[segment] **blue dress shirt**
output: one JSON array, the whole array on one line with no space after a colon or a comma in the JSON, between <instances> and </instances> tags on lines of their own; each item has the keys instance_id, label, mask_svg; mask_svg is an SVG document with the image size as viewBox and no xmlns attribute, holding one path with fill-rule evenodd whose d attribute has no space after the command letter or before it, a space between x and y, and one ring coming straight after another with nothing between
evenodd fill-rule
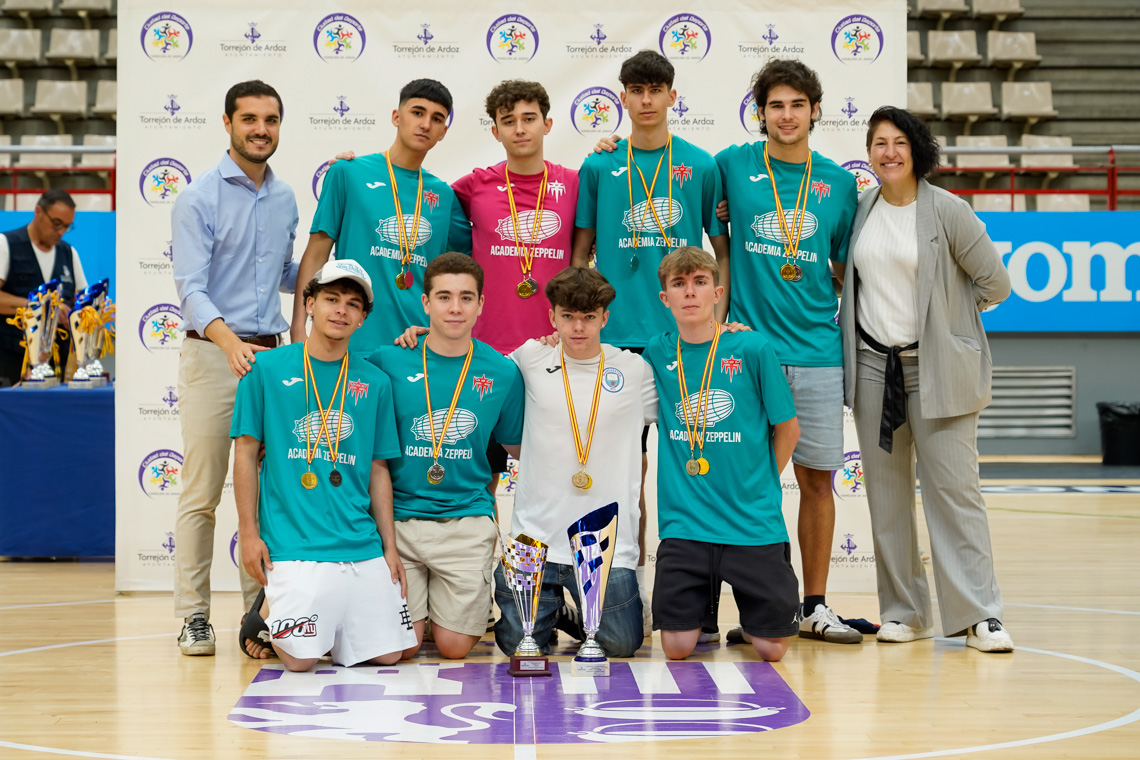
<instances>
[{"instance_id":1,"label":"blue dress shirt","mask_svg":"<svg viewBox=\"0 0 1140 760\"><path fill-rule=\"evenodd\" d=\"M279 292L294 292L299 264L291 259L299 216L293 190L268 168L259 190L226 152L218 165L203 172L179 195L172 209L173 274L181 306L183 330L194 330L204 336L207 324L220 317L238 337L279 334L290 328L282 312Z\"/></svg>"}]
</instances>

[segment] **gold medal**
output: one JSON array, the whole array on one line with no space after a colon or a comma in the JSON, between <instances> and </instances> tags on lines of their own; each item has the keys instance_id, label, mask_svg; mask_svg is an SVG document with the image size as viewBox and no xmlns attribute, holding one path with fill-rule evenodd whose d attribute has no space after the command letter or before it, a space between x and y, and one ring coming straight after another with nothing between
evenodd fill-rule
<instances>
[{"instance_id":1,"label":"gold medal","mask_svg":"<svg viewBox=\"0 0 1140 760\"><path fill-rule=\"evenodd\" d=\"M695 404L690 399L684 369L680 338L678 335L676 368L682 407L690 451L690 456L685 466L688 474L692 476L703 475L709 471L709 462L702 456L708 419L708 410L711 393L711 380L714 368L716 351L721 333L721 325L717 321L702 375L701 385Z\"/></svg>"},{"instance_id":2,"label":"gold medal","mask_svg":"<svg viewBox=\"0 0 1140 760\"><path fill-rule=\"evenodd\" d=\"M571 480L573 485L578 488L584 490L588 490L592 485L592 478L583 470L573 475Z\"/></svg>"},{"instance_id":3,"label":"gold medal","mask_svg":"<svg viewBox=\"0 0 1140 760\"><path fill-rule=\"evenodd\" d=\"M401 290L408 289L404 272L400 272L400 273L396 275L395 282L397 288Z\"/></svg>"},{"instance_id":4,"label":"gold medal","mask_svg":"<svg viewBox=\"0 0 1140 760\"><path fill-rule=\"evenodd\" d=\"M328 408L323 407L307 348L307 340L303 346L303 358L306 399L306 413L304 422L306 433L306 461L310 468L318 452L322 435L324 435L333 463L337 462L344 414L345 393L347 389L347 372L349 357L347 350L342 360L339 374ZM317 403L320 425L315 443L311 436L311 424L309 418L309 392L310 384ZM331 436L329 421L338 390L341 394L340 408L337 420L337 441L333 443ZM304 488L311 490L317 486L319 478L310 470L302 475L301 482ZM341 485L342 475L335 470L335 466L329 478L332 485L336 487Z\"/></svg>"},{"instance_id":5,"label":"gold medal","mask_svg":"<svg viewBox=\"0 0 1140 760\"><path fill-rule=\"evenodd\" d=\"M301 478L301 483L304 488L308 490L314 489L318 483L318 479L316 475L310 471L303 474Z\"/></svg>"},{"instance_id":6,"label":"gold medal","mask_svg":"<svg viewBox=\"0 0 1140 760\"><path fill-rule=\"evenodd\" d=\"M702 456L697 460L699 470L698 474L702 476L708 474L710 467L708 460Z\"/></svg>"},{"instance_id":7,"label":"gold medal","mask_svg":"<svg viewBox=\"0 0 1140 760\"><path fill-rule=\"evenodd\" d=\"M592 487L592 478L585 472L596 424L605 364L604 348L599 356L599 364L591 404L591 411L587 426L586 439L584 445L579 428L568 375L564 350L560 345L561 370L564 386L564 392L578 460L581 469L572 477L572 484L583 491Z\"/></svg>"},{"instance_id":8,"label":"gold medal","mask_svg":"<svg viewBox=\"0 0 1140 760\"><path fill-rule=\"evenodd\" d=\"M805 218L808 214L806 206L809 195L812 157L809 152L804 173L798 190L791 225L787 222L776 184L776 179L771 167L768 151L768 143L765 141L763 157L773 194L775 208L784 242L785 252L788 260L780 269L781 278L788 282L796 282L802 279L803 273L802 268L793 263L797 257Z\"/></svg>"},{"instance_id":9,"label":"gold medal","mask_svg":"<svg viewBox=\"0 0 1140 760\"><path fill-rule=\"evenodd\" d=\"M433 464L427 469L427 480L434 485L438 485L443 479L445 475L445 469L438 461L446 433L454 415L460 394L464 385L473 356L474 342L470 343L464 364L458 378L444 423L437 439L434 417L431 401L427 361L427 338L422 343L422 363L426 405L432 440L432 450Z\"/></svg>"},{"instance_id":10,"label":"gold medal","mask_svg":"<svg viewBox=\"0 0 1140 760\"><path fill-rule=\"evenodd\" d=\"M516 288L516 291L519 297L526 299L534 295L537 290L536 284L530 279L526 279L519 283Z\"/></svg>"},{"instance_id":11,"label":"gold medal","mask_svg":"<svg viewBox=\"0 0 1140 760\"><path fill-rule=\"evenodd\" d=\"M413 252L418 243L418 235L422 216L421 212L423 197L423 176L422 169L418 170L418 183L415 207L413 217L413 225L410 235L406 227L399 197L396 177L388 153L384 153L389 175L395 215L398 222L401 272L396 276L396 287L402 291L411 288L413 284L413 278L410 271L404 269L410 266Z\"/></svg>"},{"instance_id":12,"label":"gold medal","mask_svg":"<svg viewBox=\"0 0 1140 760\"><path fill-rule=\"evenodd\" d=\"M538 283L531 276L535 254L539 243L539 233L542 228L543 206L547 188L548 168L544 163L543 176L538 190L533 224L529 237L532 246L528 249L523 237L523 231L520 227L519 218L508 169L504 166L507 194L513 226L516 251L518 255L523 278L516 289L517 294L524 299L530 298L538 292Z\"/></svg>"},{"instance_id":13,"label":"gold medal","mask_svg":"<svg viewBox=\"0 0 1140 760\"><path fill-rule=\"evenodd\" d=\"M700 471L700 467L696 459L689 459L686 463L686 469L687 473L691 476L697 476Z\"/></svg>"},{"instance_id":14,"label":"gold medal","mask_svg":"<svg viewBox=\"0 0 1140 760\"><path fill-rule=\"evenodd\" d=\"M783 280L788 281L794 281L796 278L796 270L797 268L794 264L786 263L780 267L780 274Z\"/></svg>"}]
</instances>

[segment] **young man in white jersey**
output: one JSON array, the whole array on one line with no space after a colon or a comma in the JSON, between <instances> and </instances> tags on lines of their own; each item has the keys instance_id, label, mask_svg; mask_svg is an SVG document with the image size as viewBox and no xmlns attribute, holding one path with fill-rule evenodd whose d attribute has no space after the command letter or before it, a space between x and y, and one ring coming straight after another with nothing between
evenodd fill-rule
<instances>
[{"instance_id":1,"label":"young man in white jersey","mask_svg":"<svg viewBox=\"0 0 1140 760\"><path fill-rule=\"evenodd\" d=\"M819 114L823 91L817 74L799 60L770 60L753 78L753 93L766 140L726 148L715 157L721 172L731 220L732 277L731 316L765 335L775 352L793 396L802 433L792 458L800 493L798 532L804 583L800 636L836 643L861 644L863 635L841 621L826 603L825 595L832 550L835 514L831 476L843 463L843 390L841 342L835 316L838 306L831 275L842 281L858 194L852 174L810 148L809 135ZM730 640L740 634L732 630Z\"/></svg>"},{"instance_id":2,"label":"young man in white jersey","mask_svg":"<svg viewBox=\"0 0 1140 760\"><path fill-rule=\"evenodd\" d=\"M236 439L234 477L242 560L247 572L265 588L243 622L241 640L244 651L254 658L270 657L270 645L289 671L308 671L328 651L337 665L393 665L416 640L404 599L405 572L396 548L391 484L387 460L400 457L389 379L362 357L348 351L349 340L372 308L372 284L361 266L348 260L327 263L308 284L301 300L314 325L309 339L260 354L238 385L231 434ZM262 601L267 600L271 617L268 625L261 619ZM259 449L264 446L265 458L259 463Z\"/></svg>"},{"instance_id":3,"label":"young man in white jersey","mask_svg":"<svg viewBox=\"0 0 1140 760\"><path fill-rule=\"evenodd\" d=\"M641 476L641 434L644 426L657 418L657 395L651 369L639 355L602 343L600 336L616 291L597 270L582 267L569 267L546 283L545 292L551 306L548 318L561 339L556 347L531 339L510 354L522 373L526 394L526 411L521 447L508 447L517 459L523 453L512 515L511 537L523 533L549 545L534 634L535 642L545 650L556 627L584 639L578 616L571 616L564 604L564 588L581 607L566 529L601 504L618 503L618 537L597 638L610 657L631 657L644 639L642 606L636 570L644 551L638 535L644 516L639 507ZM500 564L495 573L496 598L502 614L495 627L496 641L503 653L512 654L523 635L520 617Z\"/></svg>"}]
</instances>

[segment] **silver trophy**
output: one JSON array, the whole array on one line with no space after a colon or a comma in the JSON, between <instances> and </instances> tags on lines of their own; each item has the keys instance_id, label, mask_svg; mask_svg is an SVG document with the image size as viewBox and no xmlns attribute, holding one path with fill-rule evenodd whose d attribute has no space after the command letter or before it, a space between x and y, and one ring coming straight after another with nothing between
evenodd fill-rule
<instances>
[{"instance_id":1,"label":"silver trophy","mask_svg":"<svg viewBox=\"0 0 1140 760\"><path fill-rule=\"evenodd\" d=\"M544 543L521 533L515 540L502 536L503 553L502 557L504 576L513 596L519 613L524 635L511 658L509 672L513 676L549 676L548 662L533 637L548 546Z\"/></svg>"},{"instance_id":2,"label":"silver trophy","mask_svg":"<svg viewBox=\"0 0 1140 760\"><path fill-rule=\"evenodd\" d=\"M582 624L586 637L572 663L572 674L578 676L609 676L609 662L603 649L595 639L600 623L608 579L616 543L618 520L618 506L616 502L591 512L571 525L567 531L569 537L579 592Z\"/></svg>"},{"instance_id":3,"label":"silver trophy","mask_svg":"<svg viewBox=\"0 0 1140 760\"><path fill-rule=\"evenodd\" d=\"M76 359L76 369L69 384L69 388L85 388L104 387L106 383L100 358L110 350L110 339L105 323L105 308L111 303L106 297L109 281L104 279L89 286L77 296L74 307L69 316L73 348Z\"/></svg>"},{"instance_id":4,"label":"silver trophy","mask_svg":"<svg viewBox=\"0 0 1140 760\"><path fill-rule=\"evenodd\" d=\"M25 312L24 332L27 364L30 368L23 383L24 387L39 388L53 387L59 384L52 362L56 336L56 326L59 320L62 286L59 280L53 279L29 293L28 302Z\"/></svg>"}]
</instances>

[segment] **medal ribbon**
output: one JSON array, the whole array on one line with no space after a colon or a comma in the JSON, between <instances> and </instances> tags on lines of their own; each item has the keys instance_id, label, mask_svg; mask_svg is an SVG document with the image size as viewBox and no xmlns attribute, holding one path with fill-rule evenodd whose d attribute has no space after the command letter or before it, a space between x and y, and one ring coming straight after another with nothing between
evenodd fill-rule
<instances>
[{"instance_id":1,"label":"medal ribbon","mask_svg":"<svg viewBox=\"0 0 1140 760\"><path fill-rule=\"evenodd\" d=\"M544 164L543 176L539 187L535 211L535 218L530 237L532 245L529 251L521 238L519 218L514 198L508 169L504 166L508 200L513 223L516 248L524 281L529 277L533 267L533 261L538 245L538 233L541 228L544 198L546 194L548 177L548 167Z\"/></svg>"},{"instance_id":2,"label":"medal ribbon","mask_svg":"<svg viewBox=\"0 0 1140 760\"><path fill-rule=\"evenodd\" d=\"M604 349L599 357L599 364L592 398L590 416L588 422L585 447L583 446L567 371L564 351L560 345L561 372L564 384L564 390L572 428L578 460L583 469L587 462L592 443L599 405L605 361L604 360Z\"/></svg>"},{"instance_id":3,"label":"medal ribbon","mask_svg":"<svg viewBox=\"0 0 1140 760\"><path fill-rule=\"evenodd\" d=\"M776 186L776 181L769 158L768 149L768 142L765 141L763 157L772 189L780 226L785 240L785 248L786 256L790 259L795 259L798 255L798 250L804 219L807 213L806 209L812 164L812 157L809 153L804 174L796 198L796 206L793 212L793 220L790 228L785 217L783 207ZM791 231L793 227L795 231L794 237Z\"/></svg>"},{"instance_id":4,"label":"medal ribbon","mask_svg":"<svg viewBox=\"0 0 1140 760\"><path fill-rule=\"evenodd\" d=\"M693 459L694 448L699 447L702 456L707 419L709 398L715 355L721 332L721 327L718 321L705 364L697 406L690 425L691 408L683 365L680 336L677 343L677 372L690 450L690 459Z\"/></svg>"},{"instance_id":5,"label":"medal ribbon","mask_svg":"<svg viewBox=\"0 0 1140 760\"><path fill-rule=\"evenodd\" d=\"M306 396L306 455L307 463L311 470L311 464L318 451L322 434L324 435L332 458L332 466L335 471L339 448L345 398L347 369L349 358L348 351L344 356L328 409L323 408L307 347L307 340L303 345L303 353ZM311 442L308 415L308 391L311 383L318 407L321 423L316 442ZM333 408L338 390L341 394L341 398L337 429L337 440L334 446L327 422Z\"/></svg>"},{"instance_id":6,"label":"medal ribbon","mask_svg":"<svg viewBox=\"0 0 1140 760\"><path fill-rule=\"evenodd\" d=\"M434 418L431 401L427 363L427 340L425 339L422 345L423 370L427 412L432 438L433 461L438 459L446 432L449 427L472 360L474 344L471 342L451 400L448 412L437 442L435 432Z\"/></svg>"},{"instance_id":7,"label":"medal ribbon","mask_svg":"<svg viewBox=\"0 0 1140 760\"><path fill-rule=\"evenodd\" d=\"M410 237L407 233L398 192L397 180L388 153L383 153L387 164L396 216L399 221L399 242L401 253L401 273L409 265L413 251L418 241L418 231L420 226L423 195L423 179L422 168L418 170L418 183L416 201L414 212L413 228Z\"/></svg>"},{"instance_id":8,"label":"medal ribbon","mask_svg":"<svg viewBox=\"0 0 1140 760\"><path fill-rule=\"evenodd\" d=\"M668 136L666 147L657 164L651 183L647 185L644 175L633 159L632 141L627 141L627 180L629 191L629 198L632 232L632 236L634 240L634 252L636 256L639 236L637 223L633 218L634 209L632 177L635 168L647 197L647 207L652 214L663 237L671 243L671 239L657 212L653 202L653 193L660 169L667 152L669 159L667 179L668 187L669 214L672 210L672 135ZM641 219L644 221L645 213Z\"/></svg>"}]
</instances>

